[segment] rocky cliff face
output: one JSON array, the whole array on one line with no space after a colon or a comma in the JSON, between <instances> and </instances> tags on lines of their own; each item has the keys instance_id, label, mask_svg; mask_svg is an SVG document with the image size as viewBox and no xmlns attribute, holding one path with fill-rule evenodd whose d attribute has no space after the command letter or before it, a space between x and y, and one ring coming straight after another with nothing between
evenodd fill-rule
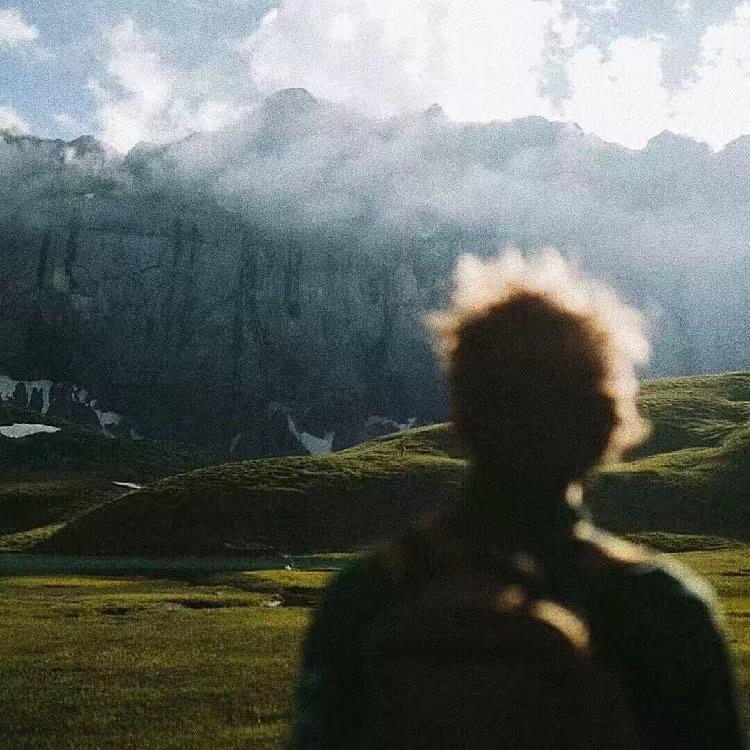
<instances>
[{"instance_id":1,"label":"rocky cliff face","mask_svg":"<svg viewBox=\"0 0 750 750\"><path fill-rule=\"evenodd\" d=\"M659 337L652 374L739 368L747 364L750 263L743 244L748 215L727 202L727 183L750 194L741 164L750 160L750 150L738 140L718 156L686 139L665 135L637 153L587 137L574 127L533 118L512 123L460 124L446 122L438 108L402 120L370 121L296 90L273 97L233 130L158 148L141 145L123 158L89 137L67 142L0 136L0 303L2 396L8 398L10 381L48 380L50 387L13 386L12 397L112 432L199 442L237 457L338 448L409 422L444 418L445 402L420 320L424 312L446 300L452 265L461 252L489 253L510 240L527 248L554 243L615 283L652 315ZM97 412L120 416L105 424Z\"/></svg>"},{"instance_id":2,"label":"rocky cliff face","mask_svg":"<svg viewBox=\"0 0 750 750\"><path fill-rule=\"evenodd\" d=\"M4 326L7 333L0 370L18 379L45 378L70 391L66 398L52 393L53 409L80 412L79 389L85 389L110 411L129 415L133 431L150 436L221 444L244 456L299 450L300 442L287 427L287 411L301 431L321 437L332 431L337 447L365 438L367 421L374 413L405 421L419 412L427 419L440 416L440 403L421 389L433 381L430 353L415 322L438 288L420 288L402 251L384 250L382 257L357 258L355 247L343 248L330 237L274 233L243 225L224 211L210 212L155 199L118 224L112 218L113 201L84 196L68 221L61 211L40 234L12 247L11 274L5 280ZM38 396L31 385L25 398L38 403ZM132 210L118 201L114 209Z\"/></svg>"}]
</instances>

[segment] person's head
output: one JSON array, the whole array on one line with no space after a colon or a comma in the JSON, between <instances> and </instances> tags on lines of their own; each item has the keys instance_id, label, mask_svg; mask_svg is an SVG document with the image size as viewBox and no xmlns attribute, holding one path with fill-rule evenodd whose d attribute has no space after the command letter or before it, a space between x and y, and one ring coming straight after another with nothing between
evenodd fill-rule
<instances>
[{"instance_id":1,"label":"person's head","mask_svg":"<svg viewBox=\"0 0 750 750\"><path fill-rule=\"evenodd\" d=\"M547 250L527 260L518 250L510 250L487 262L467 255L458 261L452 307L429 316L428 323L436 334L450 386L453 420L466 445L475 466L486 472L554 482L563 486L582 477L603 458L616 458L643 438L647 429L636 408L637 382L634 366L646 360L649 351L640 316L606 287L581 275L555 251Z\"/></svg>"}]
</instances>

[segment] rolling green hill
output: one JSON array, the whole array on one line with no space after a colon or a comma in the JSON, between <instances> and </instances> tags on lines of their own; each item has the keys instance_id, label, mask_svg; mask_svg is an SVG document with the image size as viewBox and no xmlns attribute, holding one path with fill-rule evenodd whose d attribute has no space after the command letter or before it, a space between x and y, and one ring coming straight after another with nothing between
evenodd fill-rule
<instances>
[{"instance_id":1,"label":"rolling green hill","mask_svg":"<svg viewBox=\"0 0 750 750\"><path fill-rule=\"evenodd\" d=\"M41 418L37 412L0 403L0 427L16 424L41 424L57 428L60 432L36 434L21 438L0 437L0 549L21 549L29 547L76 517L123 494L123 488L113 482L142 483L186 469L210 463L211 459L183 446L144 440L136 441L110 438L103 434L54 418Z\"/></svg>"},{"instance_id":2,"label":"rolling green hill","mask_svg":"<svg viewBox=\"0 0 750 750\"><path fill-rule=\"evenodd\" d=\"M39 547L51 551L92 554L238 554L274 549L292 552L348 550L394 532L412 517L459 497L465 466L460 445L447 424L406 431L327 456L276 458L216 466L169 477L100 507L70 523ZM653 436L631 461L605 468L591 481L587 494L596 519L620 531L654 530L695 534L715 534L745 539L750 538L750 373L731 374L655 381L644 384L643 408L654 424Z\"/></svg>"},{"instance_id":3,"label":"rolling green hill","mask_svg":"<svg viewBox=\"0 0 750 750\"><path fill-rule=\"evenodd\" d=\"M133 492L76 520L49 540L45 550L89 554L256 554L270 550L301 551L348 550L384 534L395 532L409 516L427 510L435 502L444 502L458 495L463 469L463 461L435 454L404 454L368 449L312 458L275 458L212 467L161 480L145 490Z\"/></svg>"},{"instance_id":4,"label":"rolling green hill","mask_svg":"<svg viewBox=\"0 0 750 750\"><path fill-rule=\"evenodd\" d=\"M667 530L693 534L716 533L743 539L750 539L750 428L746 427L729 434L719 446L704 448L688 448L654 455L602 469L591 483L588 494L589 504L595 518L604 525L617 530Z\"/></svg>"},{"instance_id":5,"label":"rolling green hill","mask_svg":"<svg viewBox=\"0 0 750 750\"><path fill-rule=\"evenodd\" d=\"M750 372L703 376L658 379L644 383L640 399L641 408L652 424L652 435L636 452L636 457L678 450L693 447L716 447L739 428L750 425Z\"/></svg>"}]
</instances>

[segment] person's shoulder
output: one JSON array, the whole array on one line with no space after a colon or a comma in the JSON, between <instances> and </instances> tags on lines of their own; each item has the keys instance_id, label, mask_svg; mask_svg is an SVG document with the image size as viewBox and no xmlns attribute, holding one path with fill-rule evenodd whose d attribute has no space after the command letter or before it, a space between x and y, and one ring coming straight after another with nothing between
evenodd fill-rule
<instances>
[{"instance_id":1,"label":"person's shoulder","mask_svg":"<svg viewBox=\"0 0 750 750\"><path fill-rule=\"evenodd\" d=\"M677 606L681 603L692 609L705 610L716 619L717 599L712 587L701 577L671 556L657 551L645 545L629 541L587 523L581 523L576 530L576 537L589 551L589 555L610 571L616 571L616 577L638 598L661 602L665 606Z\"/></svg>"},{"instance_id":2,"label":"person's shoulder","mask_svg":"<svg viewBox=\"0 0 750 750\"><path fill-rule=\"evenodd\" d=\"M420 557L427 549L440 548L446 533L442 516L434 513L407 526L393 538L380 541L365 552L354 555L346 562L324 591L321 604L327 606L352 605L361 602L362 606L369 609L380 603L386 603L399 594L407 580L415 577L414 569L424 562Z\"/></svg>"},{"instance_id":3,"label":"person's shoulder","mask_svg":"<svg viewBox=\"0 0 750 750\"><path fill-rule=\"evenodd\" d=\"M342 566L322 592L319 610L339 613L346 610L353 617L358 613L366 613L378 608L390 597L392 587L388 572L384 569L377 550L358 553L343 562Z\"/></svg>"},{"instance_id":4,"label":"person's shoulder","mask_svg":"<svg viewBox=\"0 0 750 750\"><path fill-rule=\"evenodd\" d=\"M369 587L371 580L380 577L379 571L373 563L373 556L371 552L360 552L346 558L342 559L341 567L337 569L323 592L323 599L347 597Z\"/></svg>"}]
</instances>

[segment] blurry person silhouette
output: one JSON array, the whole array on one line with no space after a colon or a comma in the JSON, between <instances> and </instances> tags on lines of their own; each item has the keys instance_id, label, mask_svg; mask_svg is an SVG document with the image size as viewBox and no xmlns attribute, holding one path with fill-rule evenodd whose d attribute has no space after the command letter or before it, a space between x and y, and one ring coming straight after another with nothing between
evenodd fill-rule
<instances>
[{"instance_id":1,"label":"blurry person silhouette","mask_svg":"<svg viewBox=\"0 0 750 750\"><path fill-rule=\"evenodd\" d=\"M581 480L602 461L618 459L648 433L636 407L636 366L647 359L648 347L639 315L602 284L587 278L551 249L528 259L514 249L487 261L467 256L459 260L452 306L429 317L450 387L452 419L470 458L462 502L408 528L400 538L383 544L345 568L326 590L305 641L291 749L498 748L516 750L582 748L605 750L742 748L746 745L732 668L710 589L703 581L665 557L596 529L581 507Z\"/></svg>"}]
</instances>

